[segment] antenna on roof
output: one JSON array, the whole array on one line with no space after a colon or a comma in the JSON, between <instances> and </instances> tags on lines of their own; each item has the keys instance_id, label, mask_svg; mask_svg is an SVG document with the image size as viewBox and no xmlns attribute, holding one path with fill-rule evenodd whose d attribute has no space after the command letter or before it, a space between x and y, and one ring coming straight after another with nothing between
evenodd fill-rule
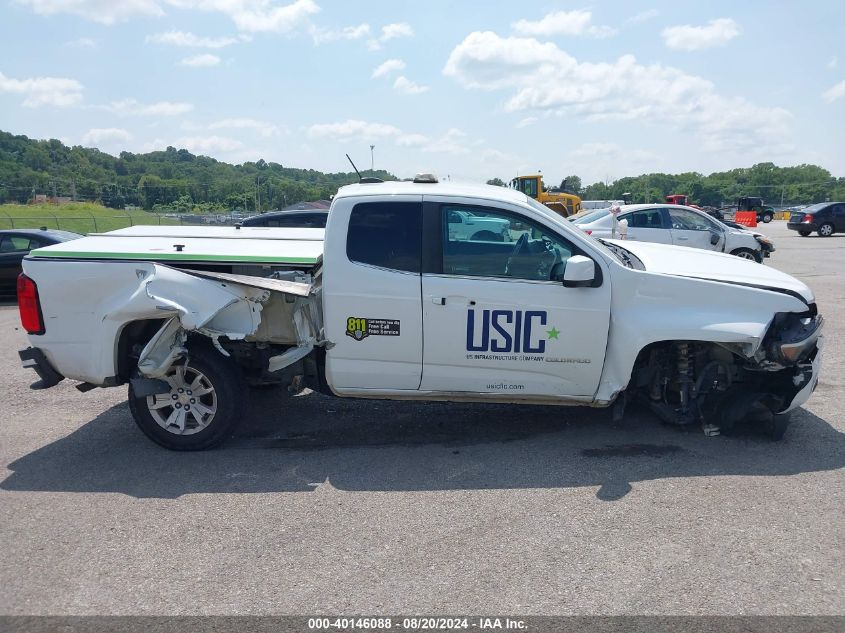
<instances>
[{"instance_id":1,"label":"antenna on roof","mask_svg":"<svg viewBox=\"0 0 845 633\"><path fill-rule=\"evenodd\" d=\"M356 173L358 177L360 182L362 178L360 173L359 171L350 157L348 153L347 152L346 156Z\"/></svg>"},{"instance_id":2,"label":"antenna on roof","mask_svg":"<svg viewBox=\"0 0 845 633\"><path fill-rule=\"evenodd\" d=\"M346 153L346 156L355 171L358 176L360 184L365 184L382 183L385 182L381 179L373 177L362 177L360 173L351 158Z\"/></svg>"}]
</instances>

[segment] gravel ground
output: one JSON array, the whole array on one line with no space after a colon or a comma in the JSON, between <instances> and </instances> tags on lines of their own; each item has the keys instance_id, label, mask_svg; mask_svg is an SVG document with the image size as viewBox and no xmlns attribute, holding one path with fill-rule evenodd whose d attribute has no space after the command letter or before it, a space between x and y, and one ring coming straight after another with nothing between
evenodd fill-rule
<instances>
[{"instance_id":1,"label":"gravel ground","mask_svg":"<svg viewBox=\"0 0 845 633\"><path fill-rule=\"evenodd\" d=\"M325 614L329 613L690 614L845 614L845 480L844 327L840 316L845 306L845 236L802 239L775 221L764 227L779 249L767 263L809 282L827 319L826 362L817 392L796 414L784 440L776 444L760 436L714 437L663 426L645 412L631 411L622 424L612 425L609 412L592 409L339 400L313 394L288 398L272 392L254 392L252 412L235 438L221 449L198 454L175 454L152 445L133 425L122 388L78 393L68 381L42 393L28 389L35 376L19 367L16 351L26 346L14 306L0 308L0 403L0 614Z\"/></svg>"}]
</instances>

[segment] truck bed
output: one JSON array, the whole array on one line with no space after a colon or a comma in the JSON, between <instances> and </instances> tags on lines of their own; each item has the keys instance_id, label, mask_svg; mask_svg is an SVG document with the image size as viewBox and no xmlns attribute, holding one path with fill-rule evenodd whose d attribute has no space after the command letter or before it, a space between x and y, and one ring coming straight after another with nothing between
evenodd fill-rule
<instances>
[{"instance_id":1,"label":"truck bed","mask_svg":"<svg viewBox=\"0 0 845 633\"><path fill-rule=\"evenodd\" d=\"M95 233L81 239L34 250L30 253L29 258L57 258L79 260L123 260L220 265L231 264L250 264L312 268L318 264L322 256L325 230L321 229L245 227L143 226L134 226L107 233Z\"/></svg>"}]
</instances>

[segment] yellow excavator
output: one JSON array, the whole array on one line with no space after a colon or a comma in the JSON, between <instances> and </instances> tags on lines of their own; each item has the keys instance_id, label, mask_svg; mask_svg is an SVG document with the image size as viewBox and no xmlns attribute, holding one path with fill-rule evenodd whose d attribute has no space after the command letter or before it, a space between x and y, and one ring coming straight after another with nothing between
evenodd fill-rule
<instances>
[{"instance_id":1,"label":"yellow excavator","mask_svg":"<svg viewBox=\"0 0 845 633\"><path fill-rule=\"evenodd\" d=\"M515 177L510 183L510 187L518 190L548 207L563 217L567 217L581 211L581 200L577 195L566 193L555 187L548 188L543 184L542 174L536 174Z\"/></svg>"}]
</instances>

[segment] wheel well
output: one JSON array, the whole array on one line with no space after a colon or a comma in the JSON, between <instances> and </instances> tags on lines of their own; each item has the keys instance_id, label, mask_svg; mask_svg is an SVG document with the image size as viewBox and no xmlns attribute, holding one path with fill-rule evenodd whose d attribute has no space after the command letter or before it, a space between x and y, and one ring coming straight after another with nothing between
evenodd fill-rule
<instances>
[{"instance_id":1,"label":"wheel well","mask_svg":"<svg viewBox=\"0 0 845 633\"><path fill-rule=\"evenodd\" d=\"M161 327L166 319L147 319L134 321L125 324L120 333L116 349L116 359L117 375L123 382L127 382L131 376L132 370L140 352L143 347Z\"/></svg>"}]
</instances>

